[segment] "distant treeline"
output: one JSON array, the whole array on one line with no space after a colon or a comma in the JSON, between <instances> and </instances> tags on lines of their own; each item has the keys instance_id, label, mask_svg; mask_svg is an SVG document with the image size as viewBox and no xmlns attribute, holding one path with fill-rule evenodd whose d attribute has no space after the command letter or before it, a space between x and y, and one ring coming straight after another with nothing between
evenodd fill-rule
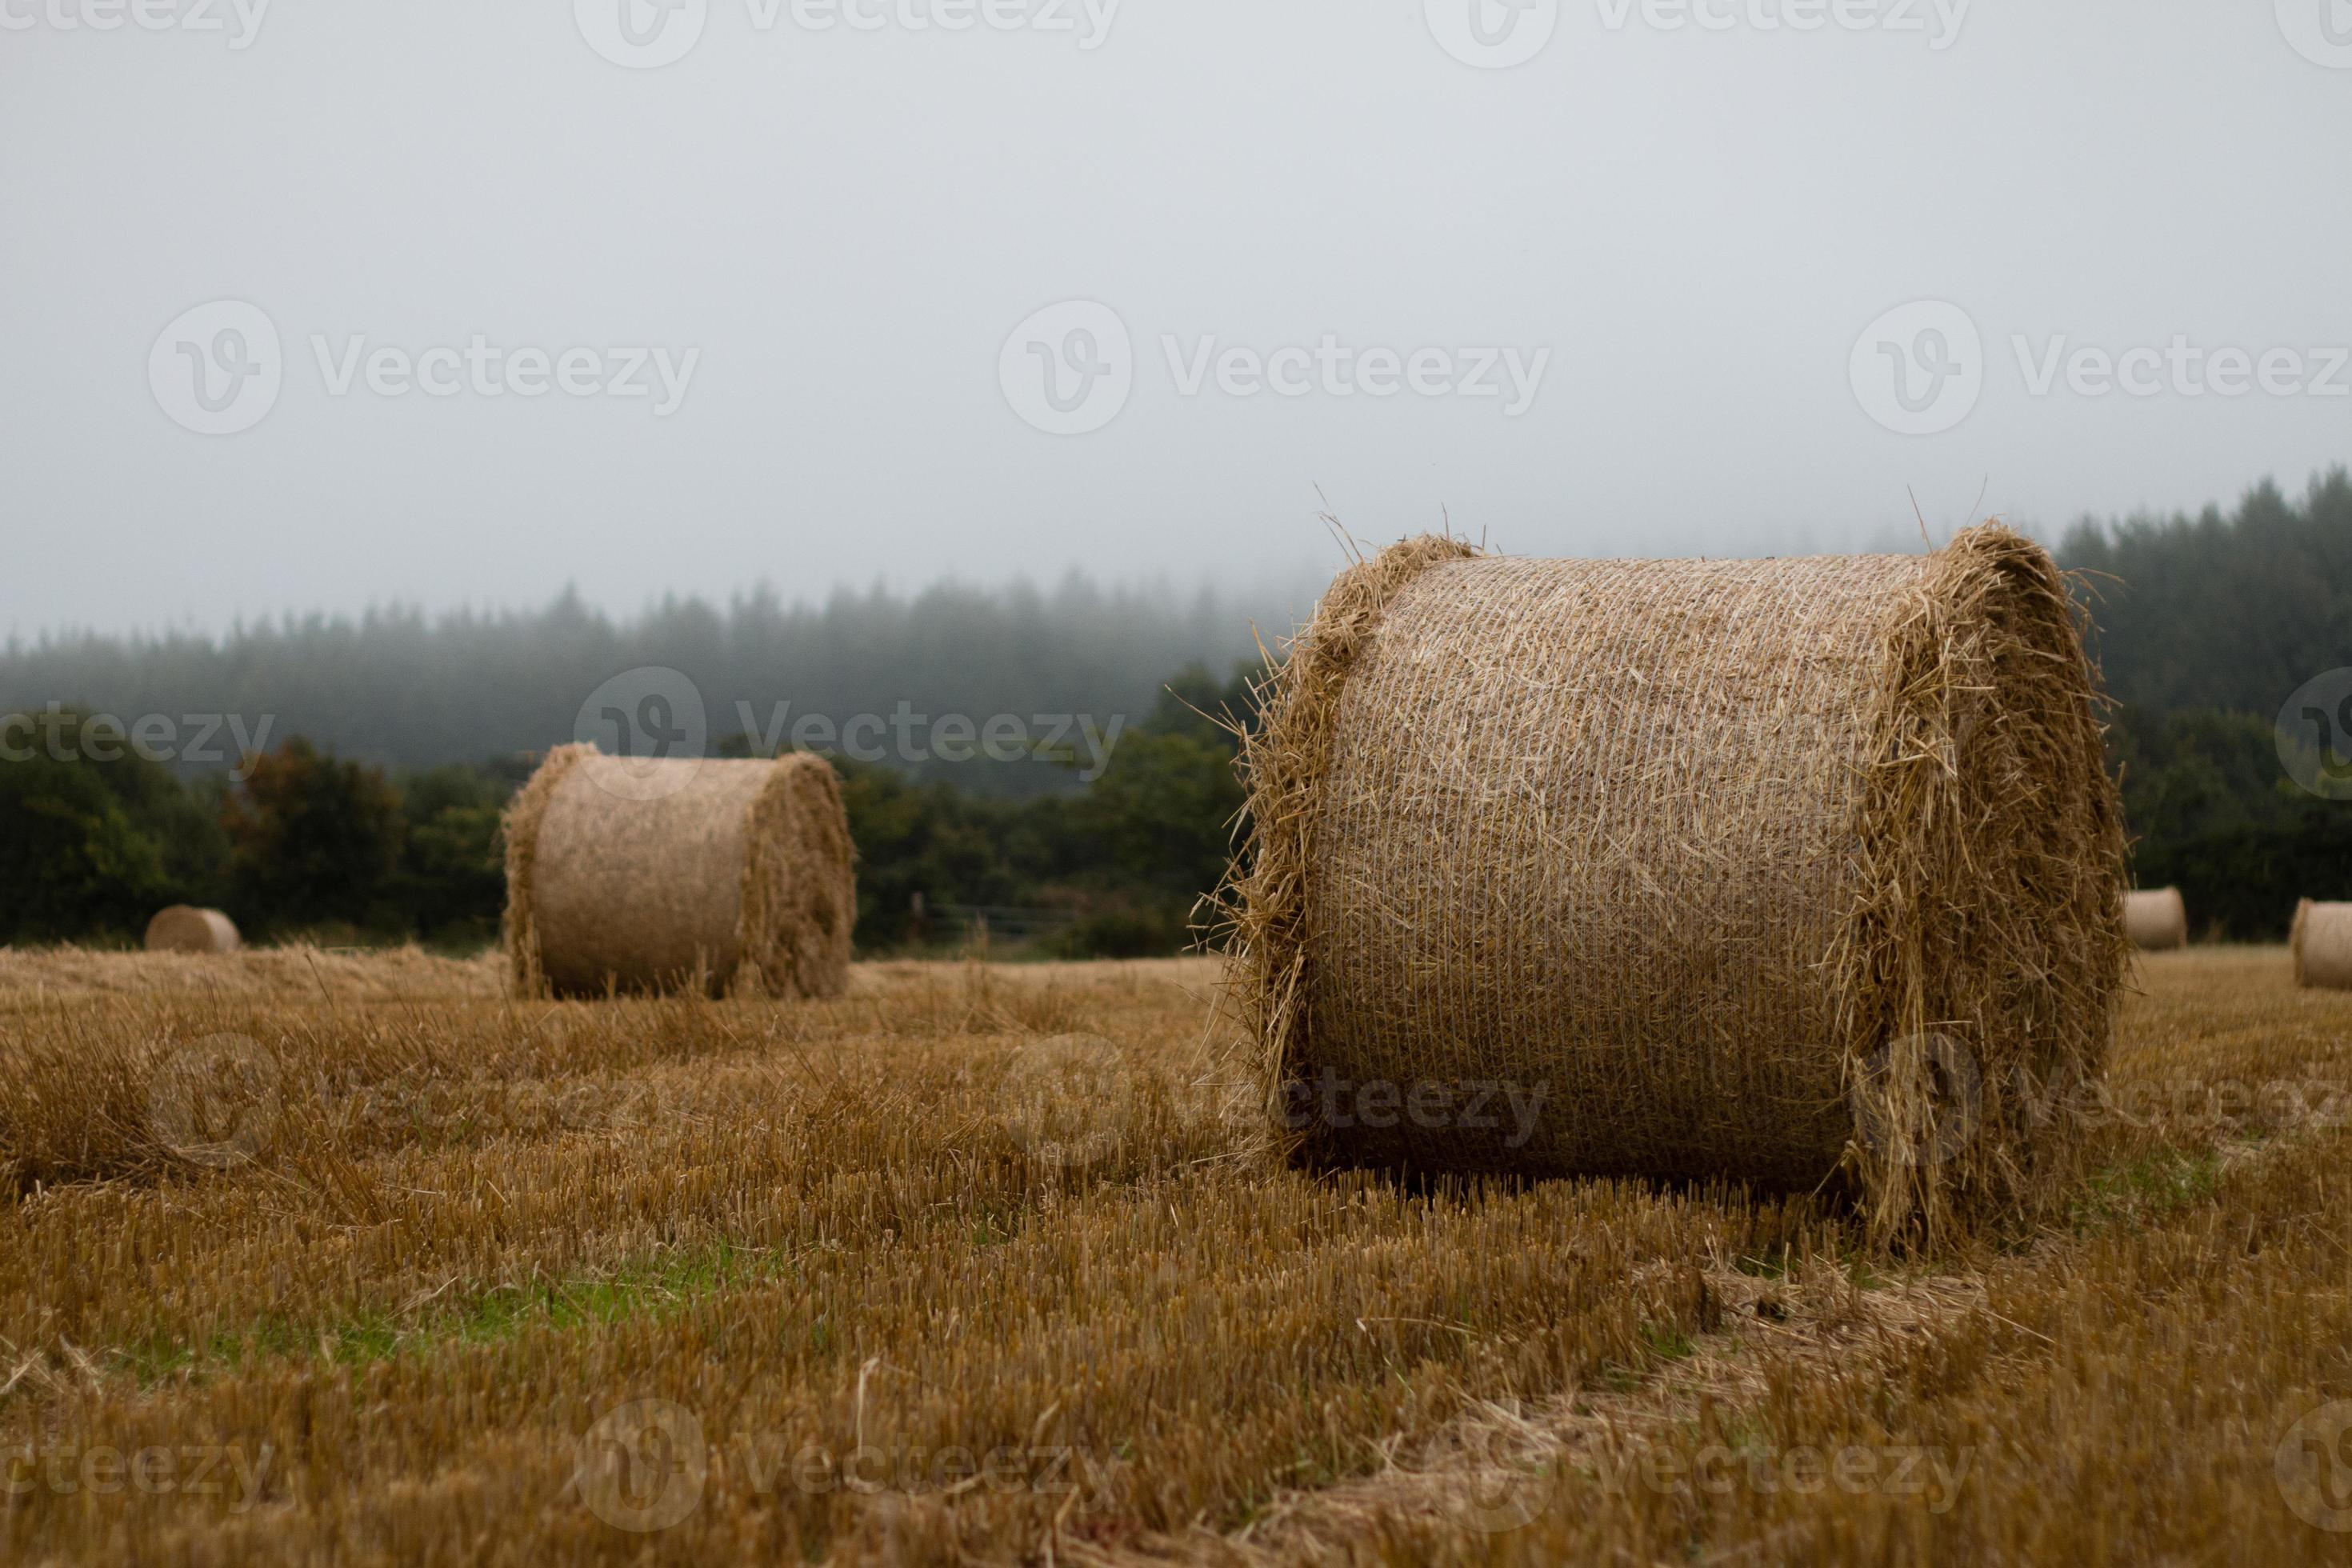
<instances>
[{"instance_id":1,"label":"distant treeline","mask_svg":"<svg viewBox=\"0 0 2352 1568\"><path fill-rule=\"evenodd\" d=\"M642 664L686 670L704 694L710 741L724 754L763 752L809 712L842 724L858 714L1073 715L1125 721L1108 761L1073 743L1022 762L839 763L860 861L857 942L867 952L961 937L970 910L1015 908L1048 951L1074 954L1172 952L1223 865L1239 798L1233 735L1204 714L1248 722L1249 617L1218 597L1108 593L1074 580L1053 593L941 588L907 599L876 593L791 610L763 594L720 612L687 601L617 625L567 597L541 614L425 619L399 613L252 629L222 639L64 637L0 654L0 715L27 713L0 742L0 942L131 939L163 902L220 904L258 937L302 932L476 943L494 936L503 896L498 815L541 749L572 736L580 705L603 680ZM2306 680L2352 664L2352 480L2338 470L2294 503L2264 485L2229 514L2077 526L2058 551L2081 579L2114 709L2111 737L2141 885L2181 884L2200 935L2277 938L2299 897L2352 898L2352 804L2317 799L2285 777L2275 738L2277 710ZM237 776L148 761L118 728L79 729L99 710L121 721L225 713L274 729Z\"/></svg>"},{"instance_id":2,"label":"distant treeline","mask_svg":"<svg viewBox=\"0 0 2352 1568\"><path fill-rule=\"evenodd\" d=\"M2092 643L2115 702L2110 750L2122 779L2137 879L2142 886L2180 885L2197 933L2251 939L2284 936L2297 898L2352 899L2352 803L2320 799L2297 786L2284 770L2276 734L2281 708L2309 680L2352 665L2352 479L2340 468L2314 484L2299 504L2267 483L2250 492L2233 512L2075 527L2058 549L2063 564L2078 573L2095 626ZM2352 749L2352 734L2296 738Z\"/></svg>"},{"instance_id":3,"label":"distant treeline","mask_svg":"<svg viewBox=\"0 0 2352 1568\"><path fill-rule=\"evenodd\" d=\"M2056 552L2064 566L2084 575L2097 625L2094 644L2114 700L2154 713L2197 710L2248 713L2270 720L2298 688L2327 669L2352 665L2352 479L2340 468L2314 484L2299 505L2267 482L2248 494L2232 514L2210 507L2199 516L2079 524L2064 536Z\"/></svg>"},{"instance_id":4,"label":"distant treeline","mask_svg":"<svg viewBox=\"0 0 2352 1568\"><path fill-rule=\"evenodd\" d=\"M294 736L226 774L184 780L133 750L122 731L103 719L69 711L17 725L0 784L0 943L133 941L155 909L178 901L226 909L250 940L306 936L331 942L423 940L461 949L495 941L505 897L500 813L530 768L527 760L398 773L330 754ZM1241 793L1234 773L1234 736L1204 714L1247 711L1248 684L1194 668L1178 674L1116 746L1109 767L1071 796L1005 797L911 778L889 767L841 760L845 801L859 857L856 942L863 952L967 942L975 933L963 908L1017 908L1035 927L1030 945L1047 954L1129 956L1175 952L1187 943L1194 901L1221 874ZM719 742L720 755L751 755L758 744L741 733Z\"/></svg>"},{"instance_id":5,"label":"distant treeline","mask_svg":"<svg viewBox=\"0 0 2352 1568\"><path fill-rule=\"evenodd\" d=\"M200 716L227 715L184 774L233 761L238 737L302 735L341 755L402 771L482 762L603 734L576 732L583 707L611 679L649 666L681 671L699 692L709 742L747 729L790 738L793 725L813 715L838 731L860 715L961 715L977 729L999 714L1017 718L1031 740L1050 739L1059 718L1133 723L1154 710L1170 672L1201 662L1223 669L1253 651L1255 624L1271 639L1286 629L1291 608L1271 589L1261 605L1209 590L1106 589L1074 575L1049 592L1022 584L993 590L946 584L911 595L839 592L820 605L789 605L765 589L719 609L697 599L670 600L632 620L614 621L568 593L544 610L427 616L408 609L373 610L356 619L320 616L241 626L221 637L54 635L0 649L0 712L60 703L126 721L158 715L183 750L196 742ZM918 778L954 777L967 788L1012 796L1072 792L1076 780L1049 758L1013 764L898 756L889 760Z\"/></svg>"}]
</instances>

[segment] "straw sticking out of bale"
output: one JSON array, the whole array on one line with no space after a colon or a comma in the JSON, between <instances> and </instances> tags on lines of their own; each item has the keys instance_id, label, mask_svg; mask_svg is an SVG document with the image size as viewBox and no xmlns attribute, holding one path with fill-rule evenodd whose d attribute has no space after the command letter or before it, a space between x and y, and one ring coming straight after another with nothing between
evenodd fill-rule
<instances>
[{"instance_id":1,"label":"straw sticking out of bale","mask_svg":"<svg viewBox=\"0 0 2352 1568\"><path fill-rule=\"evenodd\" d=\"M2299 905L2293 930L2292 943L2296 984L2301 987L2352 990L2352 903L2317 903L2305 899Z\"/></svg>"},{"instance_id":2,"label":"straw sticking out of bale","mask_svg":"<svg viewBox=\"0 0 2352 1568\"><path fill-rule=\"evenodd\" d=\"M797 754L772 761L646 760L606 757L587 745L556 749L518 796L507 817L509 899L505 928L515 989L526 995L702 989L709 994L814 997L837 996L845 986L855 905L853 852L835 773L821 758Z\"/></svg>"},{"instance_id":3,"label":"straw sticking out of bale","mask_svg":"<svg viewBox=\"0 0 2352 1568\"><path fill-rule=\"evenodd\" d=\"M1877 1238L1937 1232L2037 1207L2069 1163L2070 1126L2041 1112L2103 1068L2122 967L2120 810L2104 764L2095 684L2061 576L2039 546L1990 525L1934 555L1759 562L1608 562L1501 560L1434 536L1405 542L1341 574L1263 692L1264 724L1244 744L1250 839L1226 889L1241 1005L1260 1042L1268 1098L1308 1161L1539 1174L1640 1173L1807 1187L1841 1178L1861 1197ZM1471 1084L1512 1085L1538 1106L1530 1125L1468 1105Z\"/></svg>"},{"instance_id":4,"label":"straw sticking out of bale","mask_svg":"<svg viewBox=\"0 0 2352 1568\"><path fill-rule=\"evenodd\" d=\"M2165 951L2187 947L2190 936L2184 898L2177 888L2128 892L2125 900L2123 920L2132 946L2146 951Z\"/></svg>"},{"instance_id":5,"label":"straw sticking out of bale","mask_svg":"<svg viewBox=\"0 0 2352 1568\"><path fill-rule=\"evenodd\" d=\"M145 931L144 945L147 951L187 953L214 954L235 952L242 946L239 932L233 921L221 910L177 905L163 909L151 921Z\"/></svg>"}]
</instances>

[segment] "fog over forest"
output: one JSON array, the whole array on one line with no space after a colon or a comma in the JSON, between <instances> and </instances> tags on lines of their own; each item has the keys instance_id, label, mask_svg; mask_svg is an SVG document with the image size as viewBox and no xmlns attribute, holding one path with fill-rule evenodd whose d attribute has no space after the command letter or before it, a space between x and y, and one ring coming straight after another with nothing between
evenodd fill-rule
<instances>
[{"instance_id":1,"label":"fog over forest","mask_svg":"<svg viewBox=\"0 0 2352 1568\"><path fill-rule=\"evenodd\" d=\"M62 704L131 720L161 715L187 752L198 721L218 719L205 755L169 758L187 773L233 763L240 737L266 745L298 732L348 756L404 769L488 761L580 738L614 746L599 715L653 698L685 745L713 749L747 731L763 752L782 743L845 748L919 776L952 775L992 793L1024 795L1071 787L1127 728L1152 711L1172 675L1200 666L1222 681L1308 614L1320 583L1230 587L1104 586L1074 573L1054 586L939 584L912 593L841 590L812 603L760 587L719 607L695 598L668 598L631 617L604 615L569 591L543 608L429 615L405 607L276 619L210 636L63 634L12 640L0 655L0 712ZM2294 498L2265 482L2226 510L2041 530L2081 579L2107 683L2118 702L2156 714L2198 708L2269 717L2300 683L2339 662L2352 615L2352 490L2340 469ZM1000 720L998 762L940 758L976 751L991 720ZM1879 547L1921 549L1927 542L1916 522L1908 537L1890 528ZM1069 754L1073 763L1002 760L1023 749Z\"/></svg>"}]
</instances>

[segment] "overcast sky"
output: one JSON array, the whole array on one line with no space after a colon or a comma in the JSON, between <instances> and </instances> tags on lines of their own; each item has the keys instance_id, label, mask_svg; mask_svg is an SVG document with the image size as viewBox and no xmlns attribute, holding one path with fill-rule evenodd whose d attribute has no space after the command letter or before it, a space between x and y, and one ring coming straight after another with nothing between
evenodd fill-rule
<instances>
[{"instance_id":1,"label":"overcast sky","mask_svg":"<svg viewBox=\"0 0 2352 1568\"><path fill-rule=\"evenodd\" d=\"M2225 503L2265 474L2291 489L2352 453L2352 4L2345 0L0 0L0 630L220 626L286 609L539 604L566 584L622 613L673 589L719 597L764 579L793 597L850 584L1166 574L1179 584L1319 580L1333 559L1316 490L1368 541L1451 521L1519 553L1846 549L1916 534L1908 490L1939 534L1980 509L2052 530L2080 515Z\"/></svg>"}]
</instances>

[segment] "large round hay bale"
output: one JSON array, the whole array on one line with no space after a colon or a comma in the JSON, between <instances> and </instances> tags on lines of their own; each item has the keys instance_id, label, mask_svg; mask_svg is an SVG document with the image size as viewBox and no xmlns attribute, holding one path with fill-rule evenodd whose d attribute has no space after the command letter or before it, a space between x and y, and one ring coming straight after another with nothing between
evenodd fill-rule
<instances>
[{"instance_id":1,"label":"large round hay bale","mask_svg":"<svg viewBox=\"0 0 2352 1568\"><path fill-rule=\"evenodd\" d=\"M175 905L165 908L154 915L146 928L143 943L147 951L187 953L215 954L236 952L242 944L239 931L228 916L217 910Z\"/></svg>"},{"instance_id":2,"label":"large round hay bale","mask_svg":"<svg viewBox=\"0 0 2352 1568\"><path fill-rule=\"evenodd\" d=\"M771 761L617 759L577 744L554 750L517 797L507 816L507 942L512 978L520 994L603 994L607 989L659 992L698 987L714 994L830 997L845 988L855 910L854 854L835 773L823 759L799 753Z\"/></svg>"},{"instance_id":3,"label":"large round hay bale","mask_svg":"<svg viewBox=\"0 0 2352 1568\"><path fill-rule=\"evenodd\" d=\"M2291 940L2296 983L2301 987L2352 990L2352 902L2318 903L2305 899L2298 907Z\"/></svg>"},{"instance_id":4,"label":"large round hay bale","mask_svg":"<svg viewBox=\"0 0 2352 1568\"><path fill-rule=\"evenodd\" d=\"M2103 1069L2123 965L2121 808L2105 767L2095 687L2063 578L2038 545L1988 524L1932 556L1703 562L1500 559L1434 536L1402 543L1341 574L1262 693L1264 721L1244 745L1249 837L1227 889L1242 1010L1260 1042L1270 1106L1309 1161L1462 1172L1726 1178L1803 1190L1842 1177L1883 1239L2025 1209L2050 1191L2074 1142L2055 1105Z\"/></svg>"},{"instance_id":5,"label":"large round hay bale","mask_svg":"<svg viewBox=\"0 0 2352 1568\"><path fill-rule=\"evenodd\" d=\"M2126 895L2124 905L2125 927L2133 947L2147 951L2165 951L2187 947L2190 936L2184 898L2176 887L2158 889L2132 891Z\"/></svg>"}]
</instances>

